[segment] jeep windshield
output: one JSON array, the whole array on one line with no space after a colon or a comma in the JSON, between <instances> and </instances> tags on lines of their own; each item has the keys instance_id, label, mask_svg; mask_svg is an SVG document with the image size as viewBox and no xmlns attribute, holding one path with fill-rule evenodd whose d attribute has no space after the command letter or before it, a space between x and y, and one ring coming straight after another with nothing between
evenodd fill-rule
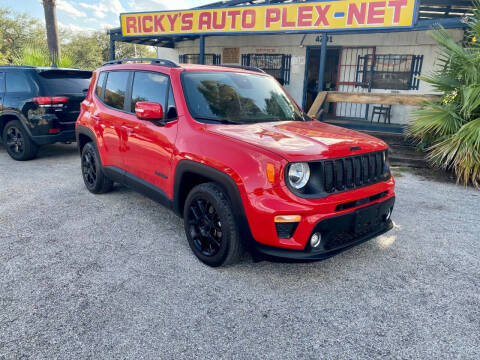
<instances>
[{"instance_id":1,"label":"jeep windshield","mask_svg":"<svg viewBox=\"0 0 480 360\"><path fill-rule=\"evenodd\" d=\"M211 72L183 72L182 77L182 84L190 114L198 121L206 123L218 123L249 124L263 122L290 121L305 121L302 112L295 103L275 80L269 76L243 73L209 71Z\"/></svg>"}]
</instances>

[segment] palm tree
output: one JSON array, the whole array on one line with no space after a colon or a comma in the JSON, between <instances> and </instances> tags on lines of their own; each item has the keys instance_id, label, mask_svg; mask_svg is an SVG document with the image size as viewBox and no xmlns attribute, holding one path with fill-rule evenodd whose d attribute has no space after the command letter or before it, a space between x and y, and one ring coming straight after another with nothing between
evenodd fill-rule
<instances>
[{"instance_id":1,"label":"palm tree","mask_svg":"<svg viewBox=\"0 0 480 360\"><path fill-rule=\"evenodd\" d=\"M55 65L60 57L61 56L60 49L58 30L56 15L56 0L43 0L43 4L45 17L47 36L47 40L48 48L50 54L50 58L51 62Z\"/></svg>"},{"instance_id":2,"label":"palm tree","mask_svg":"<svg viewBox=\"0 0 480 360\"><path fill-rule=\"evenodd\" d=\"M474 15L468 22L467 36L471 40L468 45L464 46L455 42L444 28L438 27L433 31L432 36L442 47L438 59L438 68L429 76L420 78L431 84L436 91L443 93L443 99L438 102L427 102L417 113L409 129L409 134L418 141L420 145L428 151L427 157L434 166L446 169L453 169L459 182L466 184L471 183L480 189L480 45L477 41L480 37L480 1L474 0Z\"/></svg>"}]
</instances>

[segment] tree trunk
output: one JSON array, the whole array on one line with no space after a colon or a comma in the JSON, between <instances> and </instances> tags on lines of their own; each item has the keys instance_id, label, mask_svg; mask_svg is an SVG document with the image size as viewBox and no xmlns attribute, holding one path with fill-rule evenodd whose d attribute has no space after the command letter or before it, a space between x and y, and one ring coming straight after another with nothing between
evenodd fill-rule
<instances>
[{"instance_id":1,"label":"tree trunk","mask_svg":"<svg viewBox=\"0 0 480 360\"><path fill-rule=\"evenodd\" d=\"M59 40L57 23L56 14L56 0L43 0L43 4L45 17L47 37L47 42L51 61L53 65L56 65L59 58L61 54Z\"/></svg>"}]
</instances>

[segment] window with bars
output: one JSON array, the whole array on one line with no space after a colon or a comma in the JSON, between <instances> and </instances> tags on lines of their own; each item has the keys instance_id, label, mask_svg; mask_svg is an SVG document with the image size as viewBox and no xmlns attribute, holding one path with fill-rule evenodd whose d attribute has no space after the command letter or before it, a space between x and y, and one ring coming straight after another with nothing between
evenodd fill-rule
<instances>
[{"instance_id":1,"label":"window with bars","mask_svg":"<svg viewBox=\"0 0 480 360\"><path fill-rule=\"evenodd\" d=\"M180 63L193 64L199 64L200 62L200 55L198 54L185 54L179 56L179 61ZM205 54L205 64L208 65L220 65L221 63L221 55L219 54L215 54L207 53L209 54Z\"/></svg>"},{"instance_id":2,"label":"window with bars","mask_svg":"<svg viewBox=\"0 0 480 360\"><path fill-rule=\"evenodd\" d=\"M245 66L257 67L263 70L274 77L283 85L289 84L290 80L291 55L279 54L242 54L242 65Z\"/></svg>"},{"instance_id":3,"label":"window with bars","mask_svg":"<svg viewBox=\"0 0 480 360\"><path fill-rule=\"evenodd\" d=\"M355 85L363 88L378 89L405 90L418 90L420 80L416 77L421 74L423 62L423 55L394 55L390 54L386 55L378 55L368 54L363 56L358 55L356 74Z\"/></svg>"}]
</instances>

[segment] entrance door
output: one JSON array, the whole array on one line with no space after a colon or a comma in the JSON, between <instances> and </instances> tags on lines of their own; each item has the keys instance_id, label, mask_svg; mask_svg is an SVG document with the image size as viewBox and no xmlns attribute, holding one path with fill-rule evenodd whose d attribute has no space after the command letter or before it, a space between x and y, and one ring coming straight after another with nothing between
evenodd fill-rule
<instances>
[{"instance_id":1,"label":"entrance door","mask_svg":"<svg viewBox=\"0 0 480 360\"><path fill-rule=\"evenodd\" d=\"M304 108L307 112L313 103L318 93L319 72L321 48L319 47L311 47L307 48L306 79L305 104ZM335 91L337 88L337 84L340 55L340 48L333 48L327 48L325 71L324 76L323 89L326 91ZM325 115L334 111L332 106L325 110Z\"/></svg>"},{"instance_id":2,"label":"entrance door","mask_svg":"<svg viewBox=\"0 0 480 360\"><path fill-rule=\"evenodd\" d=\"M359 72L364 70L366 68L370 68L373 64L369 64L365 68L363 62L367 54L375 55L375 47L343 47L341 51L340 61L337 82L337 91L344 92L370 92L372 88L367 84L359 84ZM335 116L337 117L349 119L367 119L368 115L368 104L361 104L341 102L335 104ZM374 59L372 55L369 59Z\"/></svg>"}]
</instances>

